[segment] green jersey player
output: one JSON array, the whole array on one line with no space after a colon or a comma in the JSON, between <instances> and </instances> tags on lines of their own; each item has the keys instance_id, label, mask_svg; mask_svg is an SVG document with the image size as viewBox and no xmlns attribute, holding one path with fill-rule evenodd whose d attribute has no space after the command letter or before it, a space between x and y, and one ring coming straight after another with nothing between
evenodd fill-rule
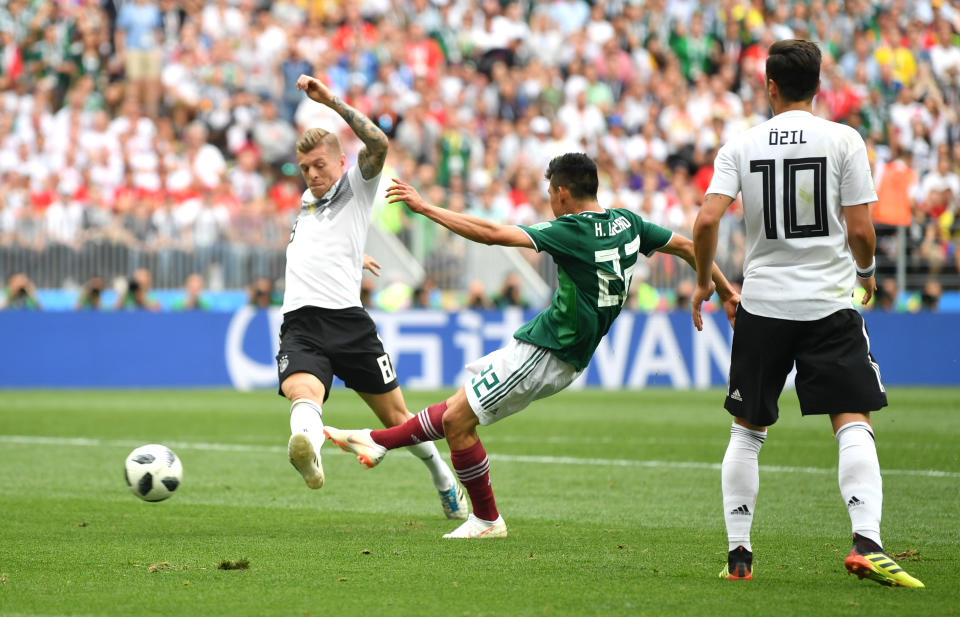
<instances>
[{"instance_id":1,"label":"green jersey player","mask_svg":"<svg viewBox=\"0 0 960 617\"><path fill-rule=\"evenodd\" d=\"M529 248L549 253L558 265L558 289L549 307L515 332L513 340L506 346L466 366L474 376L450 398L425 409L403 425L384 430L341 430L326 426L326 436L344 450L355 453L361 463L370 468L380 462L388 450L410 444L447 438L453 465L473 504L467 521L444 538L490 538L507 536L507 527L497 510L489 478L489 460L476 432L477 425L489 425L567 387L582 373L625 302L637 258L658 251L679 256L692 266L696 265L691 241L623 209L604 210L597 202L598 177L595 163L585 154L569 153L552 159L546 172L550 204L556 219L529 227L503 225L430 205L409 185L398 180L386 191L391 203L402 201L410 208L466 238L480 243ZM713 281L730 319L733 315L740 298L714 264Z\"/></svg>"}]
</instances>

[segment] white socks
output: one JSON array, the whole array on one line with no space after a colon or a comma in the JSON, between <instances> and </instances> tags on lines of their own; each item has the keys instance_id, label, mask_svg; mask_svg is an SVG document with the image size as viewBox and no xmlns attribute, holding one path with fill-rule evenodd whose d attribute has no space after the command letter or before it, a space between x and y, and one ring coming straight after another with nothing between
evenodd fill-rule
<instances>
[{"instance_id":1,"label":"white socks","mask_svg":"<svg viewBox=\"0 0 960 617\"><path fill-rule=\"evenodd\" d=\"M291 434L304 433L309 437L318 458L320 458L320 450L325 438L323 430L322 411L320 404L308 399L301 398L293 401L290 412L290 426Z\"/></svg>"},{"instance_id":2,"label":"white socks","mask_svg":"<svg viewBox=\"0 0 960 617\"><path fill-rule=\"evenodd\" d=\"M841 494L849 512L853 532L861 535L881 545L880 528L882 505L882 482L872 428L866 422L852 422L841 427L836 435L839 450L838 479ZM751 551L750 532L759 485L758 456L767 431L754 431L734 423L731 428L731 438L722 463L722 486L724 513L730 551L739 546Z\"/></svg>"},{"instance_id":3,"label":"white socks","mask_svg":"<svg viewBox=\"0 0 960 617\"><path fill-rule=\"evenodd\" d=\"M434 443L431 441L407 446L407 450L424 462L430 472L434 486L439 491L445 491L454 486L455 480L451 471L440 455Z\"/></svg>"},{"instance_id":4,"label":"white socks","mask_svg":"<svg viewBox=\"0 0 960 617\"><path fill-rule=\"evenodd\" d=\"M731 437L722 464L722 487L724 514L730 551L742 546L751 552L750 533L759 486L758 455L766 435L766 431L754 431L733 422L731 429Z\"/></svg>"},{"instance_id":5,"label":"white socks","mask_svg":"<svg viewBox=\"0 0 960 617\"><path fill-rule=\"evenodd\" d=\"M839 450L838 467L838 480L841 494L849 513L853 531L881 545L880 536L880 526L882 506L882 481L872 428L866 422L853 422L844 425L837 431L836 438Z\"/></svg>"}]
</instances>

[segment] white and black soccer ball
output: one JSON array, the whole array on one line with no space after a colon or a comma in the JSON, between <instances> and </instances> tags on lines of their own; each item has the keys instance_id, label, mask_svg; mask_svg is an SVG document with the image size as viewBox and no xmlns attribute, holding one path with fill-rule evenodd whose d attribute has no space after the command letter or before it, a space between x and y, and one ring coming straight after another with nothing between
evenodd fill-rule
<instances>
[{"instance_id":1,"label":"white and black soccer ball","mask_svg":"<svg viewBox=\"0 0 960 617\"><path fill-rule=\"evenodd\" d=\"M174 452L165 446L158 444L148 444L137 448L128 455L125 462L125 477L127 484L134 495L148 502L162 501L168 498L175 492L182 482L183 473L181 461Z\"/></svg>"}]
</instances>

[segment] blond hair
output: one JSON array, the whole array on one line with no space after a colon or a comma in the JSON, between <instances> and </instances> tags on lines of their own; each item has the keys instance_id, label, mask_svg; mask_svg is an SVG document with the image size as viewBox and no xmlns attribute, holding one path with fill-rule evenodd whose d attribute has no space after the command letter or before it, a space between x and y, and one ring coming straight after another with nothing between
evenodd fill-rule
<instances>
[{"instance_id":1,"label":"blond hair","mask_svg":"<svg viewBox=\"0 0 960 617\"><path fill-rule=\"evenodd\" d=\"M320 128L311 128L303 133L296 143L296 150L300 153L307 153L319 146L327 147L330 151L338 154L342 152L342 147L339 139L336 134Z\"/></svg>"}]
</instances>

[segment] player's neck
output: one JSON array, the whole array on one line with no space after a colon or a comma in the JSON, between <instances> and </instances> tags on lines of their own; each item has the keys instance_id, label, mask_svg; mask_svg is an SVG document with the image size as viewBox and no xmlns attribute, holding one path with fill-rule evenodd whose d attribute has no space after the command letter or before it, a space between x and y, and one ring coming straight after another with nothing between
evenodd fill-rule
<instances>
[{"instance_id":1,"label":"player's neck","mask_svg":"<svg viewBox=\"0 0 960 617\"><path fill-rule=\"evenodd\" d=\"M810 100L785 103L778 103L774 102L772 106L775 116L790 111L803 111L813 114L812 103L812 99Z\"/></svg>"},{"instance_id":2,"label":"player's neck","mask_svg":"<svg viewBox=\"0 0 960 617\"><path fill-rule=\"evenodd\" d=\"M592 211L597 212L604 212L604 210L596 200L586 200L582 201L577 201L572 203L567 214L578 214L582 212Z\"/></svg>"}]
</instances>

